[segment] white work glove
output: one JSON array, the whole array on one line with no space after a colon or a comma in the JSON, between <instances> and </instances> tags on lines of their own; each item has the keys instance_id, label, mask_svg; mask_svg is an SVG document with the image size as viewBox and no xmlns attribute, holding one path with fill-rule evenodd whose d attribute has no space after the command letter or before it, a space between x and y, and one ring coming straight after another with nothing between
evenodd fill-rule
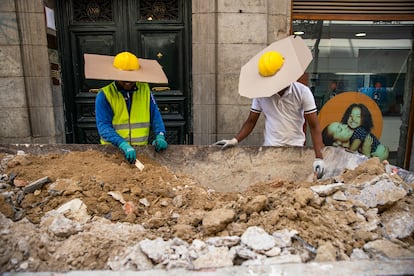
<instances>
[{"instance_id":1,"label":"white work glove","mask_svg":"<svg viewBox=\"0 0 414 276\"><path fill-rule=\"evenodd\" d=\"M230 139L232 140L221 140L214 143L213 145L222 145L222 149L224 149L228 147L232 147L238 144L238 140L235 138Z\"/></svg>"},{"instance_id":2,"label":"white work glove","mask_svg":"<svg viewBox=\"0 0 414 276\"><path fill-rule=\"evenodd\" d=\"M323 159L317 158L315 158L313 164L313 171L317 178L318 179L319 179L323 176L325 167Z\"/></svg>"}]
</instances>

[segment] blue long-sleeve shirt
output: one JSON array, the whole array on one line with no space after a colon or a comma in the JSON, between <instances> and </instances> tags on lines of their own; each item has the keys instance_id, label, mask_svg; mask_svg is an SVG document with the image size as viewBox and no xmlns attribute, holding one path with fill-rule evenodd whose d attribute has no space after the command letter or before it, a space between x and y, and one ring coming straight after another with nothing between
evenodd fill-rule
<instances>
[{"instance_id":1,"label":"blue long-sleeve shirt","mask_svg":"<svg viewBox=\"0 0 414 276\"><path fill-rule=\"evenodd\" d=\"M112 109L103 92L101 90L97 96L95 102L96 123L99 134L104 140L118 147L124 140L115 130L113 126L112 121L114 114ZM151 92L150 109L150 123L152 131L156 134L163 133L165 134L165 127L155 99ZM130 109L132 100L132 93L136 92L133 90L129 91L121 89L117 86L119 92L123 95L127 105L128 110L130 113Z\"/></svg>"}]
</instances>

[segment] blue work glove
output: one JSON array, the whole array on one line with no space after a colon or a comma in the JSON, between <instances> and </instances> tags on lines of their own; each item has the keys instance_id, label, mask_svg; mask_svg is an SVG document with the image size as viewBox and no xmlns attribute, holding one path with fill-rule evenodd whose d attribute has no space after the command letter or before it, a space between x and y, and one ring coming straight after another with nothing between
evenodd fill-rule
<instances>
[{"instance_id":1,"label":"blue work glove","mask_svg":"<svg viewBox=\"0 0 414 276\"><path fill-rule=\"evenodd\" d=\"M167 149L168 145L163 134L157 134L155 140L151 144L155 146L155 150L158 152L162 150L163 150Z\"/></svg>"},{"instance_id":2,"label":"blue work glove","mask_svg":"<svg viewBox=\"0 0 414 276\"><path fill-rule=\"evenodd\" d=\"M324 160L319 158L315 158L314 162L313 163L313 171L317 178L318 179L322 178L322 177L324 173L325 166L324 164Z\"/></svg>"},{"instance_id":3,"label":"blue work glove","mask_svg":"<svg viewBox=\"0 0 414 276\"><path fill-rule=\"evenodd\" d=\"M134 163L136 159L136 153L135 149L131 146L130 146L128 142L124 141L118 146L124 153L125 157L129 163Z\"/></svg>"}]
</instances>

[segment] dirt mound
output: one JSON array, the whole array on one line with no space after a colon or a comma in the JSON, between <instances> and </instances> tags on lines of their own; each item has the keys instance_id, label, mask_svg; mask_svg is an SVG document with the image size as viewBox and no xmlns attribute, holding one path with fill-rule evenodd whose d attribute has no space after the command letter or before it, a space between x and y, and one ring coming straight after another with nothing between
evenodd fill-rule
<instances>
[{"instance_id":1,"label":"dirt mound","mask_svg":"<svg viewBox=\"0 0 414 276\"><path fill-rule=\"evenodd\" d=\"M103 217L115 222L127 222L141 224L154 230L154 235L168 239L176 235L169 227L177 222L171 221L171 214L175 212L180 214L179 221L193 225L193 232L185 235L187 239L204 238L202 232L197 229L198 223L203 217L204 212L228 206L236 203L240 208L250 199L258 195L266 195L272 199L266 208L270 210L274 208L287 209L293 208L294 200L290 193L300 187L309 187L312 183L296 183L279 180L267 183L256 183L243 192L237 193L220 193L200 187L187 175L178 175L144 155L138 156L139 160L145 164L145 169L141 171L126 162L121 154L107 154L93 150L82 152L70 152L66 154L26 155L10 156L2 160L10 159L7 163L7 169L5 173L13 178L13 182L20 186L24 186L44 177L48 177L50 181L41 189L23 196L24 192L16 193L16 199L12 205L4 200L0 206L0 211L12 220L19 220L24 216L31 222L37 224L46 212L50 211L75 198L81 199L87 206L90 215ZM268 230L277 228L276 221L281 228L289 226L289 219L285 222L274 217L270 223L267 218L254 214L244 222L244 228L249 225L260 225ZM132 212L126 212L124 204L112 196L112 193L119 194L125 202L130 202L134 209ZM18 200L19 195L24 199ZM154 217L158 218L156 224Z\"/></svg>"},{"instance_id":2,"label":"dirt mound","mask_svg":"<svg viewBox=\"0 0 414 276\"><path fill-rule=\"evenodd\" d=\"M179 175L146 155L137 155L146 168L142 171L124 161L124 157L119 153L112 154L91 150L82 152L69 152L65 154L21 155L0 154L2 183L0 202L0 212L13 222L8 224L8 234L2 234L1 271L8 271L16 269L12 262L21 263L29 257L24 255L16 242L20 235L31 235L30 231L38 231L40 223L45 214L74 199L80 199L87 207L87 212L92 218L91 222L83 229L82 233L66 239L57 236L54 241L37 233L27 241L31 257L37 260L36 264L26 268L27 271L59 271L71 269L88 270L107 269L106 265L109 257L129 244L145 239L153 239L160 237L166 240L178 237L189 242L198 239L202 240L214 236L240 236L249 226L259 226L269 233L283 229L295 229L300 237L315 248L329 241L340 249L341 253L349 256L354 248L361 248L366 242L382 235L378 232L362 230L357 232L352 225L357 219L352 211L355 206L339 201L328 204L316 204L310 200L312 196L309 186L331 184L342 180L363 182L385 173L384 165L376 159L371 159L356 169L346 171L338 178L315 182L297 182L275 179L268 182L254 183L244 191L223 193L201 187L188 175ZM203 230L202 221L208 212L221 208L233 209L236 215L225 228L215 232ZM124 231L114 232L111 238L104 239L98 235L108 235L105 229L115 223L125 223ZM404 198L404 206L414 210L413 195ZM42 178L45 182L32 191L26 187ZM59 252L71 252L71 262L66 258L59 258ZM412 235L402 241L412 247L414 243ZM128 232L125 229L135 225L144 226ZM28 232L24 234L16 230L26 228ZM3 231L7 227L2 223Z\"/></svg>"}]
</instances>

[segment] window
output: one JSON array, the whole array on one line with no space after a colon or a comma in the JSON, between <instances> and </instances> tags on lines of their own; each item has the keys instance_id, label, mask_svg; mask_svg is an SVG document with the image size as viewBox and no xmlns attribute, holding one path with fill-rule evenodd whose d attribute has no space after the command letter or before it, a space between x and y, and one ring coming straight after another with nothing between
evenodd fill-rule
<instances>
[{"instance_id":1,"label":"window","mask_svg":"<svg viewBox=\"0 0 414 276\"><path fill-rule=\"evenodd\" d=\"M400 130L402 109L404 93L412 93L405 90L407 77L409 65L407 61L413 49L414 29L414 21L374 21L306 20L293 20L293 33L302 37L313 53L314 59L307 69L309 84L314 94L319 111L329 99L341 93L350 91L364 93L373 99L379 105L383 118L383 132L381 140L390 147L390 151L396 152L398 147Z\"/></svg>"}]
</instances>

